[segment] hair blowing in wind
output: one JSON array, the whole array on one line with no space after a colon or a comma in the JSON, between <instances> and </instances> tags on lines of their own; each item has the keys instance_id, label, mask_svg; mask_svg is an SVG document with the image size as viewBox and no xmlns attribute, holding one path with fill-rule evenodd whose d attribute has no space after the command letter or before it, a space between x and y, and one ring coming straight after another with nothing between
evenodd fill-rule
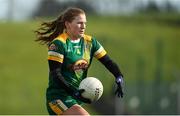
<instances>
[{"instance_id":1,"label":"hair blowing in wind","mask_svg":"<svg viewBox=\"0 0 180 116\"><path fill-rule=\"evenodd\" d=\"M37 39L34 41L37 41L41 43L42 44L48 44L60 34L64 32L66 28L65 26L65 22L68 21L68 22L72 22L73 19L80 14L85 14L85 13L82 9L76 8L68 8L68 9L61 13L59 17L53 21L49 22L44 22L40 25L40 29L39 27L35 32L37 36Z\"/></svg>"}]
</instances>

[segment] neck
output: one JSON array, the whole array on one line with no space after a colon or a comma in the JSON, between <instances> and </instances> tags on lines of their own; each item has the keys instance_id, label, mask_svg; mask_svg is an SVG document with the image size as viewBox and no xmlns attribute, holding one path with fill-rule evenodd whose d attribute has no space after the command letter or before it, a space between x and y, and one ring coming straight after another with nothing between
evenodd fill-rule
<instances>
[{"instance_id":1,"label":"neck","mask_svg":"<svg viewBox=\"0 0 180 116\"><path fill-rule=\"evenodd\" d=\"M71 40L77 40L81 38L79 37L67 32L67 33Z\"/></svg>"}]
</instances>

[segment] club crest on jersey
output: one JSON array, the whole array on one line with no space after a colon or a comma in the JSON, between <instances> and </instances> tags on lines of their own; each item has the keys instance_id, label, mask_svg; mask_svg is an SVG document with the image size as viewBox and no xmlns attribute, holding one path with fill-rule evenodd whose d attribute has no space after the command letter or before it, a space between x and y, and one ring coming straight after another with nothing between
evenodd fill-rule
<instances>
[{"instance_id":1,"label":"club crest on jersey","mask_svg":"<svg viewBox=\"0 0 180 116\"><path fill-rule=\"evenodd\" d=\"M92 47L92 43L89 42L85 44L85 48L90 50Z\"/></svg>"},{"instance_id":2,"label":"club crest on jersey","mask_svg":"<svg viewBox=\"0 0 180 116\"><path fill-rule=\"evenodd\" d=\"M71 69L72 67L72 70L76 71L81 70L86 70L88 67L88 62L86 60L82 59L81 59L77 61L72 65Z\"/></svg>"},{"instance_id":3,"label":"club crest on jersey","mask_svg":"<svg viewBox=\"0 0 180 116\"><path fill-rule=\"evenodd\" d=\"M51 50L57 50L57 48L55 44L51 44L48 49Z\"/></svg>"}]
</instances>

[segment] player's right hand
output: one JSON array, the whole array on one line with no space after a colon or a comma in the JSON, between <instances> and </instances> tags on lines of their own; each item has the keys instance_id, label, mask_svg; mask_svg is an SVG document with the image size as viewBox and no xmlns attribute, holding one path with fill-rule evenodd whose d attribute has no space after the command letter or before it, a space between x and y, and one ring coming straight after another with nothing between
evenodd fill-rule
<instances>
[{"instance_id":1,"label":"player's right hand","mask_svg":"<svg viewBox=\"0 0 180 116\"><path fill-rule=\"evenodd\" d=\"M82 89L81 89L76 91L75 91L73 95L75 98L85 103L86 103L90 104L91 102L89 99L82 97L82 93L86 90Z\"/></svg>"},{"instance_id":2,"label":"player's right hand","mask_svg":"<svg viewBox=\"0 0 180 116\"><path fill-rule=\"evenodd\" d=\"M117 90L116 88L115 95L117 95L117 96L122 98L124 94L122 89L123 79L123 78L124 77L120 76L116 78Z\"/></svg>"}]
</instances>

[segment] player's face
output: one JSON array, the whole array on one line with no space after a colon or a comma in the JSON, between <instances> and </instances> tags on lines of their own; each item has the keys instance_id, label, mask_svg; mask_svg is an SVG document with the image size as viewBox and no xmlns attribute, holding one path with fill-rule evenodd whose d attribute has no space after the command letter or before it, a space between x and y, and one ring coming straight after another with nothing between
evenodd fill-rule
<instances>
[{"instance_id":1,"label":"player's face","mask_svg":"<svg viewBox=\"0 0 180 116\"><path fill-rule=\"evenodd\" d=\"M81 15L76 16L74 20L71 22L65 22L66 27L67 31L67 32L71 38L72 39L77 39L83 36L85 31L86 25L86 15L84 14L79 14Z\"/></svg>"}]
</instances>

